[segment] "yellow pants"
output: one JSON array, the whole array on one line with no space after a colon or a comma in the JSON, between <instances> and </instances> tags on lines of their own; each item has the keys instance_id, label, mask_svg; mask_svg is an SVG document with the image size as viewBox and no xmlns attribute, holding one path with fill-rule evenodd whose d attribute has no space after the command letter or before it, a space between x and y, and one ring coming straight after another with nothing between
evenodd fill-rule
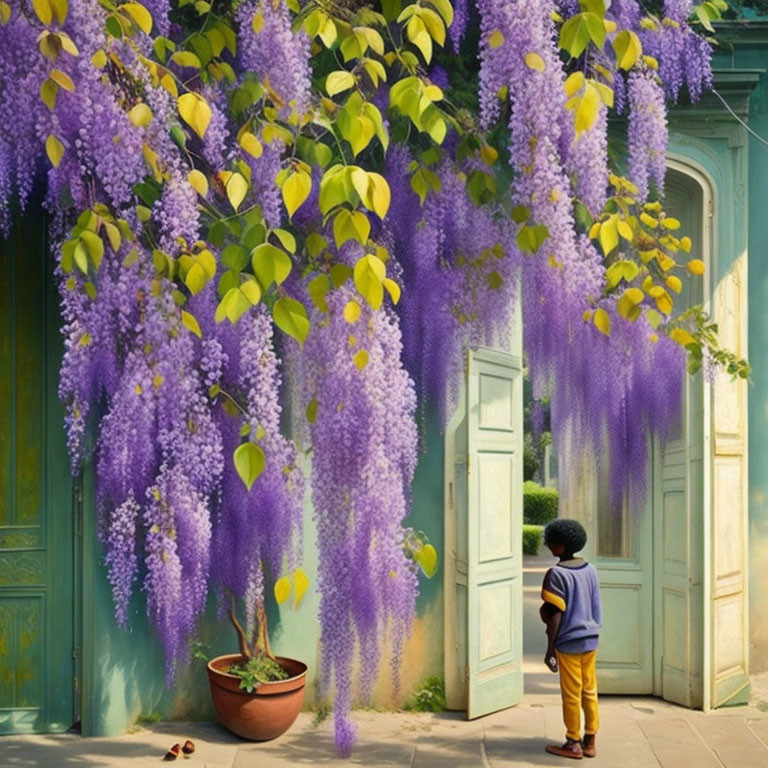
<instances>
[{"instance_id":1,"label":"yellow pants","mask_svg":"<svg viewBox=\"0 0 768 768\"><path fill-rule=\"evenodd\" d=\"M584 735L593 735L597 733L599 726L596 672L595 667L596 651L573 654L556 651L559 669L563 714L567 739L581 740L581 711L583 707L585 719Z\"/></svg>"}]
</instances>

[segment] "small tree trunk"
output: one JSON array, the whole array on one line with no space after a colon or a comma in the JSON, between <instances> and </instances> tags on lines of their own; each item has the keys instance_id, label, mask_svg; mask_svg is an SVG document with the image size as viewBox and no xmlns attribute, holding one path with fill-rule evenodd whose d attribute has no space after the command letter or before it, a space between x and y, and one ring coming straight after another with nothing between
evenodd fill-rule
<instances>
[{"instance_id":1,"label":"small tree trunk","mask_svg":"<svg viewBox=\"0 0 768 768\"><path fill-rule=\"evenodd\" d=\"M252 658L253 654L248 643L246 634L244 630L237 619L235 612L235 600L234 595L230 594L230 605L229 618L235 629L238 636L238 642L241 655L248 659Z\"/></svg>"}]
</instances>

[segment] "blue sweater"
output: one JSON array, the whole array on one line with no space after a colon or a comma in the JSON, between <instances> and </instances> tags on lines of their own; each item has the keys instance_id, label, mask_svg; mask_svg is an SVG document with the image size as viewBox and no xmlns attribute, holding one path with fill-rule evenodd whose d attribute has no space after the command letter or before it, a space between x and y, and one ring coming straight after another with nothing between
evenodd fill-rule
<instances>
[{"instance_id":1,"label":"blue sweater","mask_svg":"<svg viewBox=\"0 0 768 768\"><path fill-rule=\"evenodd\" d=\"M550 603L563 613L558 633L555 639L555 647L560 651L566 653L580 653L597 649L599 630L602 622L599 582L594 566L582 559L575 559L551 567L546 573L542 587L541 597L546 603Z\"/></svg>"}]
</instances>

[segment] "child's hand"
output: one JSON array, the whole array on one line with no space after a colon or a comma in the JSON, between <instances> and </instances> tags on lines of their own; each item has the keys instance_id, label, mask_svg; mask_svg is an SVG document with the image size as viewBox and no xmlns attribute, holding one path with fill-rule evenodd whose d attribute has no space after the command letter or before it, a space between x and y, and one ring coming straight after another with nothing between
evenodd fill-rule
<instances>
[{"instance_id":1,"label":"child's hand","mask_svg":"<svg viewBox=\"0 0 768 768\"><path fill-rule=\"evenodd\" d=\"M555 654L547 653L544 660L547 667L554 673L558 672L558 665L557 660Z\"/></svg>"}]
</instances>

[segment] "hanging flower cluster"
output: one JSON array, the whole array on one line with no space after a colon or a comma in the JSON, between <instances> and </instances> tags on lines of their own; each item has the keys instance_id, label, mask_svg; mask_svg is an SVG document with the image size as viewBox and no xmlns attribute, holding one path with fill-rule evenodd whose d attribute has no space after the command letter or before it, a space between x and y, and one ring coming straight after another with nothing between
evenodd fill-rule
<instances>
[{"instance_id":1,"label":"hanging flower cluster","mask_svg":"<svg viewBox=\"0 0 768 768\"><path fill-rule=\"evenodd\" d=\"M165 648L169 681L185 654L209 591L246 602L249 630L264 619L265 590L275 582L298 601L307 583L299 567L304 486L296 445L281 431L282 356L288 358L293 398L311 442L311 486L318 537L324 682L336 692L336 744L345 755L354 741L352 668L356 652L368 660L360 691L370 692L384 634L391 636L396 671L413 616L422 543L405 530L416 458L416 392L451 410L467 347L504 341L521 284L526 346L537 396L553 393L553 417L565 464L569 437L610 443L612 479L619 492L641 488L647 433L662 435L675 416L686 352L698 361L717 340L697 327L672 319L681 254L693 247L654 197L664 189L665 97L677 98L683 86L694 99L711 80L708 43L689 26L690 1L668 0L661 18L646 15L635 0L604 3L542 0L431 0L381 4L246 0L235 4L154 0L0 0L0 226L9 227L12 198L28 207L37 185L49 213L61 300L65 352L60 381L73 472L92 455L96 468L99 527L118 623L129 625L133 593L142 586L150 619ZM466 49L480 14L479 116L451 104L449 69L433 61L448 38L455 54ZM606 125L613 102L629 119L629 178L608 169ZM690 258L687 271L700 275L704 264Z\"/></svg>"}]
</instances>

